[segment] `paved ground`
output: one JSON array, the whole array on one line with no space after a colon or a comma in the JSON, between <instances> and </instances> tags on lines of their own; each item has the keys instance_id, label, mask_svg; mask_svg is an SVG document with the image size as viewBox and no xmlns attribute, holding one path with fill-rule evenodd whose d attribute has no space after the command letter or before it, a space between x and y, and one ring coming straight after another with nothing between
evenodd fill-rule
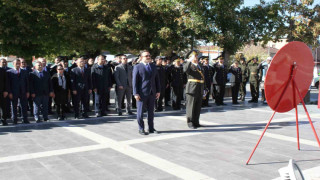
<instances>
[{"instance_id":1,"label":"paved ground","mask_svg":"<svg viewBox=\"0 0 320 180\"><path fill-rule=\"evenodd\" d=\"M1 179L54 179L157 179L161 180L182 179L273 179L279 177L278 169L287 165L290 158L294 159L305 173L314 179L320 179L320 149L315 139L313 132L301 106L299 106L300 137L301 151L297 151L295 117L293 112L277 114L254 155L248 165L245 164L261 133L272 112L268 106L261 104L250 104L246 103L235 106L231 106L230 98L226 98L227 106L217 107L211 103L212 107L208 108L203 108L200 123L205 126L196 130L191 130L187 128L184 109L178 112L170 110L155 114L155 127L161 133L144 136L139 135L135 116L126 116L118 117L113 110L107 117L83 120L51 121L47 123L24 125L0 127L0 169ZM307 105L317 133L320 135L320 110L314 105ZM311 101L315 101L317 96L317 90L312 90Z\"/></svg>"}]
</instances>

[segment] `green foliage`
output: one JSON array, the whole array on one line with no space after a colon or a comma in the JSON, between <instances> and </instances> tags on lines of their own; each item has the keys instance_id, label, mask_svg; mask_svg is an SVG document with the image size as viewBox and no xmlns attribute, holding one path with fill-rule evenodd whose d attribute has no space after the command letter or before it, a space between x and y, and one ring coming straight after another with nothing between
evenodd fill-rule
<instances>
[{"instance_id":1,"label":"green foliage","mask_svg":"<svg viewBox=\"0 0 320 180\"><path fill-rule=\"evenodd\" d=\"M194 47L198 40L214 43L223 49L225 55L232 55L245 45L251 43L274 41L287 36L291 40L298 40L314 46L318 45L317 38L320 33L320 9L319 4L311 8L312 0L302 0L294 6L286 0L277 0L267 3L262 0L260 4L253 7L243 7L243 0L79 0L75 1L63 0L48 0L44 1L26 0L0 0L0 46L1 54L7 55L12 54L29 58L33 55L42 56L97 54L102 49L106 49L112 52L129 52L136 53L143 49L149 49L154 56L159 53L169 55L173 52L185 51Z\"/></svg>"}]
</instances>

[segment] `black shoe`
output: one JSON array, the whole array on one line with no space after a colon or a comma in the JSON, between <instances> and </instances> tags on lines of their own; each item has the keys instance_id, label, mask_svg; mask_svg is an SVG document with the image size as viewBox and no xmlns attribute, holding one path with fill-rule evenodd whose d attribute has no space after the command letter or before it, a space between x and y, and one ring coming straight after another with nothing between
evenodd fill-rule
<instances>
[{"instance_id":1,"label":"black shoe","mask_svg":"<svg viewBox=\"0 0 320 180\"><path fill-rule=\"evenodd\" d=\"M49 119L48 118L44 118L44 120L46 123Z\"/></svg>"},{"instance_id":2,"label":"black shoe","mask_svg":"<svg viewBox=\"0 0 320 180\"><path fill-rule=\"evenodd\" d=\"M36 120L36 123L40 123L44 121L38 120Z\"/></svg>"},{"instance_id":3,"label":"black shoe","mask_svg":"<svg viewBox=\"0 0 320 180\"><path fill-rule=\"evenodd\" d=\"M107 116L107 114L106 113L102 113L101 116Z\"/></svg>"},{"instance_id":4,"label":"black shoe","mask_svg":"<svg viewBox=\"0 0 320 180\"><path fill-rule=\"evenodd\" d=\"M129 110L128 115L134 115L134 113L130 111Z\"/></svg>"},{"instance_id":5,"label":"black shoe","mask_svg":"<svg viewBox=\"0 0 320 180\"><path fill-rule=\"evenodd\" d=\"M149 129L149 133L159 134L158 131L157 131L154 129L150 130Z\"/></svg>"},{"instance_id":6,"label":"black shoe","mask_svg":"<svg viewBox=\"0 0 320 180\"><path fill-rule=\"evenodd\" d=\"M223 103L220 105L226 106L228 104Z\"/></svg>"},{"instance_id":7,"label":"black shoe","mask_svg":"<svg viewBox=\"0 0 320 180\"><path fill-rule=\"evenodd\" d=\"M147 135L148 134L144 131L146 130L141 129L143 130L139 130L139 134L143 135Z\"/></svg>"},{"instance_id":8,"label":"black shoe","mask_svg":"<svg viewBox=\"0 0 320 180\"><path fill-rule=\"evenodd\" d=\"M240 104L238 102L234 102L231 104Z\"/></svg>"},{"instance_id":9,"label":"black shoe","mask_svg":"<svg viewBox=\"0 0 320 180\"><path fill-rule=\"evenodd\" d=\"M25 124L29 124L31 123L27 120L24 120L23 123Z\"/></svg>"},{"instance_id":10,"label":"black shoe","mask_svg":"<svg viewBox=\"0 0 320 180\"><path fill-rule=\"evenodd\" d=\"M194 127L198 128L203 126L199 124L198 124L194 126Z\"/></svg>"},{"instance_id":11,"label":"black shoe","mask_svg":"<svg viewBox=\"0 0 320 180\"><path fill-rule=\"evenodd\" d=\"M122 116L122 112L118 112L118 115L121 116Z\"/></svg>"},{"instance_id":12,"label":"black shoe","mask_svg":"<svg viewBox=\"0 0 320 180\"><path fill-rule=\"evenodd\" d=\"M86 114L83 114L82 117L84 118L88 118L90 117Z\"/></svg>"},{"instance_id":13,"label":"black shoe","mask_svg":"<svg viewBox=\"0 0 320 180\"><path fill-rule=\"evenodd\" d=\"M100 114L96 114L96 117L102 117L102 115Z\"/></svg>"},{"instance_id":14,"label":"black shoe","mask_svg":"<svg viewBox=\"0 0 320 180\"><path fill-rule=\"evenodd\" d=\"M253 100L249 100L248 103L253 103L255 101Z\"/></svg>"},{"instance_id":15,"label":"black shoe","mask_svg":"<svg viewBox=\"0 0 320 180\"><path fill-rule=\"evenodd\" d=\"M191 129L197 129L197 127L195 127L192 123L188 123L188 127Z\"/></svg>"},{"instance_id":16,"label":"black shoe","mask_svg":"<svg viewBox=\"0 0 320 180\"><path fill-rule=\"evenodd\" d=\"M79 120L80 118L77 116L74 117L75 120Z\"/></svg>"},{"instance_id":17,"label":"black shoe","mask_svg":"<svg viewBox=\"0 0 320 180\"><path fill-rule=\"evenodd\" d=\"M6 120L1 120L3 126L7 126L8 124Z\"/></svg>"}]
</instances>

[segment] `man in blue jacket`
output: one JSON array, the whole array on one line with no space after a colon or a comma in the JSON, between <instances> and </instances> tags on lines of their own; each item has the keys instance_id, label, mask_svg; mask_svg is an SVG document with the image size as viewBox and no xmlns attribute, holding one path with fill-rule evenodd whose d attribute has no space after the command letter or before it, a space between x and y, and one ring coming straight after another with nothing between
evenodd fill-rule
<instances>
[{"instance_id":1,"label":"man in blue jacket","mask_svg":"<svg viewBox=\"0 0 320 180\"><path fill-rule=\"evenodd\" d=\"M147 110L148 118L149 133L158 133L154 128L154 109L155 99L158 99L160 96L160 82L159 77L156 66L151 63L151 57L148 51L145 50L140 53L141 61L138 65L134 66L133 75L133 93L137 102L137 119L139 127L139 132L141 135L145 135L149 134L145 132L144 125L143 116L143 112L144 106Z\"/></svg>"},{"instance_id":2,"label":"man in blue jacket","mask_svg":"<svg viewBox=\"0 0 320 180\"><path fill-rule=\"evenodd\" d=\"M8 70L7 73L8 81L9 85L8 87L9 97L11 100L11 112L13 123L13 124L17 124L18 119L17 118L17 112L18 100L20 100L21 108L22 109L23 123L29 123L28 119L27 118L27 100L29 96L29 87L27 71L20 69L21 61L17 59L13 61L13 64L14 68Z\"/></svg>"},{"instance_id":3,"label":"man in blue jacket","mask_svg":"<svg viewBox=\"0 0 320 180\"><path fill-rule=\"evenodd\" d=\"M38 61L35 64L35 70L29 74L29 83L31 98L32 96L34 103L33 101L34 117L36 122L39 123L42 121L39 119L40 108L42 113L44 121L48 121L48 108L49 96L54 98L54 95L52 85L51 78L49 73L45 71L42 71L42 63Z\"/></svg>"}]
</instances>

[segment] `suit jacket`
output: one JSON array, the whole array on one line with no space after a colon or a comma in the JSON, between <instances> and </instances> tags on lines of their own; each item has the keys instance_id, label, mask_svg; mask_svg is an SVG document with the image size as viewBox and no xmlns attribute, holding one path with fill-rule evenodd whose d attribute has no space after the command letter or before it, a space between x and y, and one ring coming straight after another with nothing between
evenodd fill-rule
<instances>
[{"instance_id":1,"label":"suit jacket","mask_svg":"<svg viewBox=\"0 0 320 180\"><path fill-rule=\"evenodd\" d=\"M42 71L43 75L41 78L40 75L36 70L29 74L29 80L30 94L34 94L37 96L41 96L43 95L48 96L50 92L53 92L52 84L50 75L48 72L44 71L43 72Z\"/></svg>"},{"instance_id":2,"label":"suit jacket","mask_svg":"<svg viewBox=\"0 0 320 180\"><path fill-rule=\"evenodd\" d=\"M91 82L91 78L90 71L88 69L84 68L84 72L82 75L81 70L79 67L77 67L72 69L70 74L71 80L71 87L72 91L78 91L82 90L89 91L87 90L92 89Z\"/></svg>"},{"instance_id":3,"label":"suit jacket","mask_svg":"<svg viewBox=\"0 0 320 180\"><path fill-rule=\"evenodd\" d=\"M28 74L29 73L25 70L20 69L20 75L18 76L17 70L13 69L9 69L8 71L7 69L8 87L8 92L13 94L14 97L17 97L21 95L24 95L29 92Z\"/></svg>"},{"instance_id":4,"label":"suit jacket","mask_svg":"<svg viewBox=\"0 0 320 180\"><path fill-rule=\"evenodd\" d=\"M203 73L203 69L199 69L200 65L198 65L198 67L191 62L189 61L184 64L183 67L184 72L187 74L187 79L201 80L205 81ZM204 88L205 83L194 82L192 81L188 81L186 87L186 94L200 94L202 95L204 91L205 86Z\"/></svg>"},{"instance_id":5,"label":"suit jacket","mask_svg":"<svg viewBox=\"0 0 320 180\"><path fill-rule=\"evenodd\" d=\"M132 88L132 66L131 66L127 64L127 71L126 73L125 66L126 65L120 64L115 67L114 76L116 83L117 86L123 86L124 88L128 87Z\"/></svg>"},{"instance_id":6,"label":"suit jacket","mask_svg":"<svg viewBox=\"0 0 320 180\"><path fill-rule=\"evenodd\" d=\"M8 92L8 83L6 70L0 67L0 93L1 97L3 92Z\"/></svg>"},{"instance_id":7,"label":"suit jacket","mask_svg":"<svg viewBox=\"0 0 320 180\"><path fill-rule=\"evenodd\" d=\"M59 78L57 73L52 76L51 79L54 92L56 94L55 99L55 103L58 104L66 104L68 100L68 92L70 88L70 83L68 75L65 71L64 74L66 82L66 89L62 89L64 88L61 86L59 86Z\"/></svg>"},{"instance_id":8,"label":"suit jacket","mask_svg":"<svg viewBox=\"0 0 320 180\"><path fill-rule=\"evenodd\" d=\"M227 76L228 70L225 66L221 66L217 63L216 62L213 66L215 71L215 80L217 83L217 85L225 85L227 82Z\"/></svg>"},{"instance_id":9,"label":"suit jacket","mask_svg":"<svg viewBox=\"0 0 320 180\"><path fill-rule=\"evenodd\" d=\"M98 94L101 92L108 92L109 88L113 87L112 86L112 75L111 70L109 67L102 65L100 68L98 64L94 64L90 70L91 74L92 85L92 89L97 89Z\"/></svg>"},{"instance_id":10,"label":"suit jacket","mask_svg":"<svg viewBox=\"0 0 320 180\"><path fill-rule=\"evenodd\" d=\"M139 95L142 99L147 96L153 93L153 94L160 93L160 81L156 66L154 64L150 63L151 71L151 73L148 72L145 65L142 63L138 63L140 64L135 65L133 71L133 95L139 94Z\"/></svg>"}]
</instances>

